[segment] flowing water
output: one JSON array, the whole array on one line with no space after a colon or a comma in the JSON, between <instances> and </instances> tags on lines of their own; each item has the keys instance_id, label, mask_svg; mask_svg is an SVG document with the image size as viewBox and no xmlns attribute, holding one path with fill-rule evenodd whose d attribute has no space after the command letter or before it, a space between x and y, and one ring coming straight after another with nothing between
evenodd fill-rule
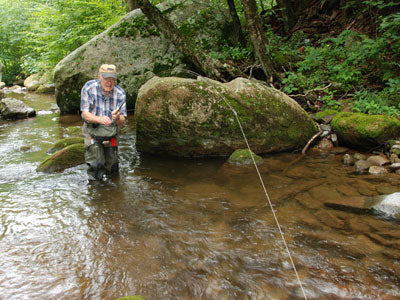
<instances>
[{"instance_id":1,"label":"flowing water","mask_svg":"<svg viewBox=\"0 0 400 300\"><path fill-rule=\"evenodd\" d=\"M36 118L19 121L0 121L0 299L113 299L129 295L140 295L145 299L303 299L303 294L254 168L235 168L226 166L223 159L178 159L147 156L135 151L133 121L131 116L121 135L120 157L121 163L120 177L95 184L88 184L85 164L54 174L37 173L36 169L54 142L66 135L68 127L81 124L78 116L58 116L47 111L55 101L52 96L20 95L25 102L41 112ZM339 211L324 206L325 199L378 195L399 192L400 176L391 174L383 177L353 174L352 168L343 166L340 155L309 156L290 166L299 154L267 155L261 173L308 299L400 299L400 223L387 212L372 211L366 212Z\"/></svg>"}]
</instances>

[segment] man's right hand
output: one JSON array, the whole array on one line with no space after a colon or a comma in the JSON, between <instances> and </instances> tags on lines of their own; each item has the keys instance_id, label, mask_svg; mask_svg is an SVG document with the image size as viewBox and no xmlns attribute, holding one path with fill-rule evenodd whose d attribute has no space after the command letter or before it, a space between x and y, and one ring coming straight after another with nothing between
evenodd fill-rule
<instances>
[{"instance_id":1,"label":"man's right hand","mask_svg":"<svg viewBox=\"0 0 400 300\"><path fill-rule=\"evenodd\" d=\"M112 121L108 116L100 116L102 117L98 117L98 123L107 126L111 125Z\"/></svg>"}]
</instances>

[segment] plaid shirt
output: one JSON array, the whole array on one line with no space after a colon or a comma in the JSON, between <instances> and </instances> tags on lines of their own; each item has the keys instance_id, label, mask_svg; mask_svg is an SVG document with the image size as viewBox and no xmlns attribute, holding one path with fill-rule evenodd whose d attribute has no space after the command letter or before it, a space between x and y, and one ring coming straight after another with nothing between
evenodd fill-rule
<instances>
[{"instance_id":1,"label":"plaid shirt","mask_svg":"<svg viewBox=\"0 0 400 300\"><path fill-rule=\"evenodd\" d=\"M111 112L119 107L120 104L125 101L126 97L125 91L116 84L111 92L107 98L102 90L100 81L97 79L88 81L83 87L81 91L81 102L80 109L82 112L86 111L94 114L97 116L107 116L111 119ZM120 114L127 116L126 103L124 103L120 110Z\"/></svg>"}]
</instances>

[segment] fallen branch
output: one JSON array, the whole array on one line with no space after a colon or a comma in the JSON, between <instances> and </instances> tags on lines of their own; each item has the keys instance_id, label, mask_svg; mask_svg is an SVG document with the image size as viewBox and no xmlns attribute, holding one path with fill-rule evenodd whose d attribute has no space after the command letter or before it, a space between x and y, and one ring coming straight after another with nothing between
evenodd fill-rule
<instances>
[{"instance_id":1,"label":"fallen branch","mask_svg":"<svg viewBox=\"0 0 400 300\"><path fill-rule=\"evenodd\" d=\"M320 91L324 90L328 88L333 84L331 83L330 82L327 86L320 88L316 88L308 91L304 94L302 94L288 95L291 97L305 97L310 93L316 91Z\"/></svg>"},{"instance_id":2,"label":"fallen branch","mask_svg":"<svg viewBox=\"0 0 400 300\"><path fill-rule=\"evenodd\" d=\"M317 138L323 133L323 131L318 123L317 124L319 131L309 140L305 146L302 151L302 155L305 155L308 148L313 142Z\"/></svg>"}]
</instances>

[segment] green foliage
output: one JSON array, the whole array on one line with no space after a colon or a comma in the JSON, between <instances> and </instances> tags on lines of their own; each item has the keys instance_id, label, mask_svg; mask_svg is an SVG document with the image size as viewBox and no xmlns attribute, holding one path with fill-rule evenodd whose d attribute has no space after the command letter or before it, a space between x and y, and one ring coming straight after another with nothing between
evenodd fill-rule
<instances>
[{"instance_id":1,"label":"green foliage","mask_svg":"<svg viewBox=\"0 0 400 300\"><path fill-rule=\"evenodd\" d=\"M0 17L2 21L0 29L0 60L5 64L4 77L10 84L17 74L22 73L26 75L43 70L51 70L61 59L97 34L103 31L118 20L124 13L120 0L55 0L51 1L41 0L0 0Z\"/></svg>"},{"instance_id":2,"label":"green foliage","mask_svg":"<svg viewBox=\"0 0 400 300\"><path fill-rule=\"evenodd\" d=\"M321 41L319 45L304 47L304 58L296 64L293 70L286 72L283 81L285 92L290 94L297 93L305 93L313 91L320 97L325 107L338 108L340 104L338 100L348 94L355 94L354 110L369 113L381 113L393 115L398 115L400 93L398 76L400 72L400 14L396 13L381 19L378 36L374 38L348 30L344 31L336 37L328 37ZM372 85L375 89L366 89ZM325 89L328 85L330 89Z\"/></svg>"}]
</instances>

